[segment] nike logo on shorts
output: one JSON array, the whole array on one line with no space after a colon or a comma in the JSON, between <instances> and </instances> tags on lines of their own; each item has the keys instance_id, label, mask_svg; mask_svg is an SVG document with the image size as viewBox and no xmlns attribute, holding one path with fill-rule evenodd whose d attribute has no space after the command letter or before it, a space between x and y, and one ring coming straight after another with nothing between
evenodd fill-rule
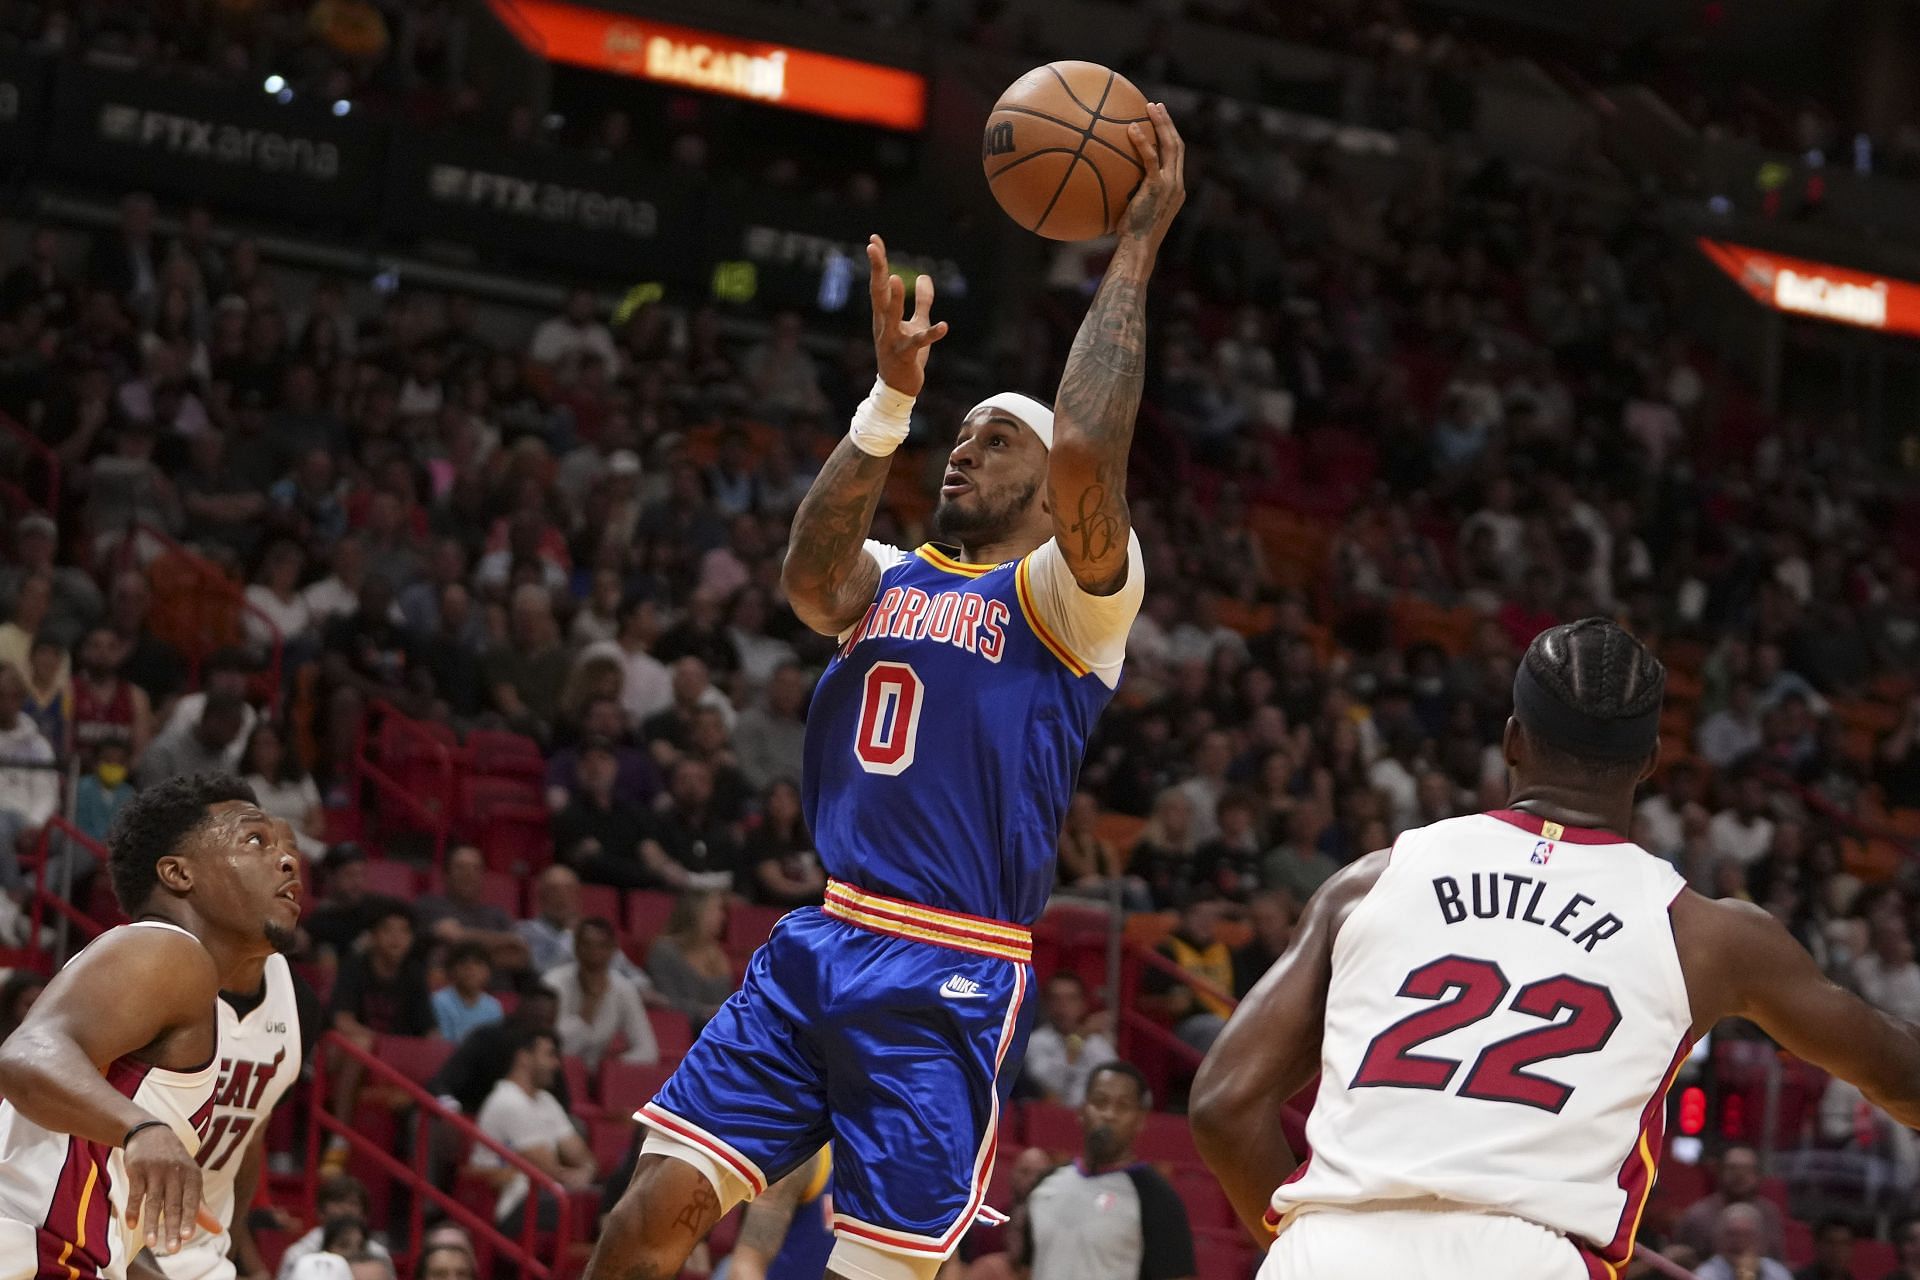
<instances>
[{"instance_id":1,"label":"nike logo on shorts","mask_svg":"<svg viewBox=\"0 0 1920 1280\"><path fill-rule=\"evenodd\" d=\"M940 996L949 999L967 999L986 998L988 994L978 982L964 977L956 973L950 976L939 989Z\"/></svg>"}]
</instances>

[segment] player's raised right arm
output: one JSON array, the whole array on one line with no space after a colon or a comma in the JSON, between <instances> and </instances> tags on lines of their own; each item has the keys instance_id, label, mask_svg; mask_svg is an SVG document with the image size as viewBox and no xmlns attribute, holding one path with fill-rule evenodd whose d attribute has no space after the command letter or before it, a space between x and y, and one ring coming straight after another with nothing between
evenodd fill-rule
<instances>
[{"instance_id":1,"label":"player's raised right arm","mask_svg":"<svg viewBox=\"0 0 1920 1280\"><path fill-rule=\"evenodd\" d=\"M131 1129L157 1119L105 1080L106 1068L124 1056L165 1050L167 1039L180 1028L209 1019L220 983L212 958L198 942L169 930L131 929L90 948L55 976L18 1029L0 1047L0 1092L28 1121L108 1147L121 1147ZM171 1127L145 1127L126 1150L129 1184L126 1202L151 1247L168 1254L192 1235L199 1198L199 1170Z\"/></svg>"},{"instance_id":2,"label":"player's raised right arm","mask_svg":"<svg viewBox=\"0 0 1920 1280\"><path fill-rule=\"evenodd\" d=\"M782 574L783 587L798 617L816 632L835 636L857 622L872 602L880 570L863 549L884 488L893 452L906 437L912 403L921 390L929 348L947 333L947 324L929 321L935 287L926 274L917 280L914 317L904 318L905 284L888 270L884 243L875 235L868 244L872 325L879 377L872 393L856 412L850 433L831 453L796 512Z\"/></svg>"},{"instance_id":3,"label":"player's raised right arm","mask_svg":"<svg viewBox=\"0 0 1920 1280\"><path fill-rule=\"evenodd\" d=\"M1920 1026L1889 1016L1829 980L1809 954L1775 918L1758 906L1727 900L1709 900L1687 890L1673 903L1672 914L1694 1011L1696 1035L1724 1016L1750 1019L1790 1053L1859 1087L1868 1099L1906 1127L1920 1127Z\"/></svg>"}]
</instances>

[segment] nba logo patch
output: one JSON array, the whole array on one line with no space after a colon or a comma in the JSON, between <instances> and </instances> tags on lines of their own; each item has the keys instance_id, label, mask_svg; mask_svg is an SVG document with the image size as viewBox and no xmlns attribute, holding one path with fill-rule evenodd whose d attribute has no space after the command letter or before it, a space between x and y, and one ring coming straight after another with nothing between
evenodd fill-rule
<instances>
[{"instance_id":1,"label":"nba logo patch","mask_svg":"<svg viewBox=\"0 0 1920 1280\"><path fill-rule=\"evenodd\" d=\"M1546 865L1549 861L1554 847L1552 842L1543 839L1537 841L1530 857L1530 863L1538 865Z\"/></svg>"}]
</instances>

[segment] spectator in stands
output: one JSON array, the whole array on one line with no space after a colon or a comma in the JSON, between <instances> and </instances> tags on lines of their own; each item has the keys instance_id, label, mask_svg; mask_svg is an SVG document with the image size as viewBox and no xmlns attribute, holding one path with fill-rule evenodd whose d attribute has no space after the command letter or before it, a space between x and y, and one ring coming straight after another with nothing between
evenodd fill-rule
<instances>
[{"instance_id":1,"label":"spectator in stands","mask_svg":"<svg viewBox=\"0 0 1920 1280\"><path fill-rule=\"evenodd\" d=\"M1743 867L1749 867L1763 857L1773 839L1774 824L1768 814L1768 787L1756 773L1748 772L1737 781L1732 804L1714 815L1709 828L1709 841L1718 856L1731 858Z\"/></svg>"},{"instance_id":2,"label":"spectator in stands","mask_svg":"<svg viewBox=\"0 0 1920 1280\"><path fill-rule=\"evenodd\" d=\"M102 626L89 632L76 652L71 724L73 748L81 756L83 765L90 765L101 743L117 742L127 750L129 763L137 767L151 739L153 717L147 691L120 673L125 644L115 632Z\"/></svg>"},{"instance_id":3,"label":"spectator in stands","mask_svg":"<svg viewBox=\"0 0 1920 1280\"><path fill-rule=\"evenodd\" d=\"M544 587L526 583L512 591L508 645L489 651L481 664L493 709L503 716L510 728L544 742L549 741L558 716L560 695L572 662L553 615L551 597Z\"/></svg>"},{"instance_id":4,"label":"spectator in stands","mask_svg":"<svg viewBox=\"0 0 1920 1280\"><path fill-rule=\"evenodd\" d=\"M1304 796L1297 801L1288 816L1288 838L1267 854L1262 867L1262 884L1268 888L1285 890L1298 901L1306 901L1338 869L1338 865L1320 846L1328 826L1325 808L1316 796ZM1436 770L1421 776L1420 790L1424 795L1432 791L1428 778L1445 785L1445 778ZM1419 820L1422 824L1437 820L1423 814Z\"/></svg>"},{"instance_id":5,"label":"spectator in stands","mask_svg":"<svg viewBox=\"0 0 1920 1280\"><path fill-rule=\"evenodd\" d=\"M495 1086L475 1119L481 1131L572 1191L590 1188L597 1172L592 1154L550 1089L562 1066L554 1034L535 1029L523 1032L505 1077ZM472 1167L492 1174L501 1190L494 1217L510 1238L522 1229L529 1186L526 1175L507 1169L489 1149L476 1146ZM557 1203L543 1189L536 1198L537 1229L552 1230L558 1209Z\"/></svg>"},{"instance_id":6,"label":"spectator in stands","mask_svg":"<svg viewBox=\"0 0 1920 1280\"><path fill-rule=\"evenodd\" d=\"M476 1280L476 1264L472 1251L459 1245L441 1244L422 1250L413 1272L414 1280Z\"/></svg>"},{"instance_id":7,"label":"spectator in stands","mask_svg":"<svg viewBox=\"0 0 1920 1280\"><path fill-rule=\"evenodd\" d=\"M1920 1019L1920 964L1916 964L1913 938L1905 921L1894 915L1871 920L1871 952L1858 958L1853 968L1854 985L1865 1000L1887 1013L1910 1022Z\"/></svg>"},{"instance_id":8,"label":"spectator in stands","mask_svg":"<svg viewBox=\"0 0 1920 1280\"><path fill-rule=\"evenodd\" d=\"M712 770L699 760L683 759L673 767L669 789L657 806L650 829L651 839L665 855L672 865L658 865L648 856L649 868L670 887L731 891L742 862L742 849L736 832L719 814L714 805Z\"/></svg>"},{"instance_id":9,"label":"spectator in stands","mask_svg":"<svg viewBox=\"0 0 1920 1280\"><path fill-rule=\"evenodd\" d=\"M727 920L727 896L721 891L690 889L679 894L664 930L649 949L646 967L662 1000L687 1016L696 1032L713 1016L735 989L733 966L723 944Z\"/></svg>"},{"instance_id":10,"label":"spectator in stands","mask_svg":"<svg viewBox=\"0 0 1920 1280\"><path fill-rule=\"evenodd\" d=\"M728 724L733 723L733 713L723 694L712 684L708 665L697 656L682 656L671 664L671 703L641 725L641 737L662 767L672 765L691 744L696 715L704 707L719 708Z\"/></svg>"},{"instance_id":11,"label":"spectator in stands","mask_svg":"<svg viewBox=\"0 0 1920 1280\"><path fill-rule=\"evenodd\" d=\"M387 699L406 709L414 706L412 674L418 663L413 638L398 624L391 581L381 572L368 572L361 580L356 607L349 613L333 616L322 631L322 669L327 685L352 687L367 699Z\"/></svg>"},{"instance_id":12,"label":"spectator in stands","mask_svg":"<svg viewBox=\"0 0 1920 1280\"><path fill-rule=\"evenodd\" d=\"M306 559L301 543L289 538L277 538L265 547L254 581L248 587L244 596L249 608L243 617L248 645L254 653L265 656L277 639L286 647L282 661L298 660L310 655L315 621L300 585Z\"/></svg>"},{"instance_id":13,"label":"spectator in stands","mask_svg":"<svg viewBox=\"0 0 1920 1280\"><path fill-rule=\"evenodd\" d=\"M415 632L416 671L426 676L438 704L445 707L447 714L463 720L477 716L486 703L481 653L485 646L484 625L466 586L451 582L438 590L435 629L424 634Z\"/></svg>"},{"instance_id":14,"label":"spectator in stands","mask_svg":"<svg viewBox=\"0 0 1920 1280\"><path fill-rule=\"evenodd\" d=\"M104 844L120 812L133 798L136 789L129 780L126 747L120 743L109 741L101 746L95 754L93 767L79 778L74 788L74 824L85 834L99 844ZM70 847L76 860L75 880L83 875L82 866L89 872L97 869L96 861L91 853L76 843ZM50 868L50 882L54 873Z\"/></svg>"},{"instance_id":15,"label":"spectator in stands","mask_svg":"<svg viewBox=\"0 0 1920 1280\"><path fill-rule=\"evenodd\" d=\"M619 1039L626 1044L620 1060L651 1065L659 1059L659 1049L637 985L614 970L612 961L619 952L614 926L602 918L587 918L575 928L574 959L545 974L542 981L559 996L557 1032L565 1054L580 1058L594 1071Z\"/></svg>"},{"instance_id":16,"label":"spectator in stands","mask_svg":"<svg viewBox=\"0 0 1920 1280\"><path fill-rule=\"evenodd\" d=\"M162 262L159 246L152 229L157 206L151 195L136 191L121 198L119 223L113 231L102 231L91 240L84 273L88 281L115 297L137 307L151 303L157 291Z\"/></svg>"},{"instance_id":17,"label":"spectator in stands","mask_svg":"<svg viewBox=\"0 0 1920 1280\"><path fill-rule=\"evenodd\" d=\"M1154 948L1180 970L1213 988L1204 994L1158 966L1149 968L1142 974L1141 991L1173 1024L1176 1035L1196 1050L1204 1054L1222 1029L1232 1010L1230 999L1234 978L1232 953L1216 932L1223 913L1221 899L1209 887L1202 885L1188 891L1176 928Z\"/></svg>"},{"instance_id":18,"label":"spectator in stands","mask_svg":"<svg viewBox=\"0 0 1920 1280\"><path fill-rule=\"evenodd\" d=\"M14 969L0 985L0 1042L4 1042L24 1019L46 987L46 979L30 969Z\"/></svg>"},{"instance_id":19,"label":"spectator in stands","mask_svg":"<svg viewBox=\"0 0 1920 1280\"><path fill-rule=\"evenodd\" d=\"M779 779L800 777L805 728L804 717L810 688L808 678L798 663L787 661L774 669L759 700L738 715L732 736L737 762L751 788L762 791Z\"/></svg>"},{"instance_id":20,"label":"spectator in stands","mask_svg":"<svg viewBox=\"0 0 1920 1280\"><path fill-rule=\"evenodd\" d=\"M319 1186L314 1203L320 1220L313 1228L290 1243L282 1255L278 1272L279 1280L288 1280L301 1259L321 1251L327 1225L347 1218L365 1222L371 1207L367 1190L358 1178L345 1174L335 1174L324 1179ZM367 1252L385 1256L386 1250L377 1238L368 1238L364 1245Z\"/></svg>"},{"instance_id":21,"label":"spectator in stands","mask_svg":"<svg viewBox=\"0 0 1920 1280\"><path fill-rule=\"evenodd\" d=\"M1214 837L1200 847L1196 855L1196 878L1228 901L1244 905L1262 882L1262 854L1256 822L1256 803L1249 793L1234 788L1222 796L1217 807L1218 828Z\"/></svg>"},{"instance_id":22,"label":"spectator in stands","mask_svg":"<svg viewBox=\"0 0 1920 1280\"><path fill-rule=\"evenodd\" d=\"M1086 986L1077 973L1061 970L1047 980L1044 997L1045 1022L1031 1034L1022 1074L1045 1100L1077 1108L1084 1103L1089 1080L1095 1070L1118 1057L1110 1036L1111 1014L1104 1011L1096 1015L1089 1010Z\"/></svg>"},{"instance_id":23,"label":"spectator in stands","mask_svg":"<svg viewBox=\"0 0 1920 1280\"><path fill-rule=\"evenodd\" d=\"M8 564L0 568L0 606L12 619L18 615L18 600L27 582L45 578L48 589L44 612L32 634L50 636L64 651L101 619L104 603L99 588L83 568L55 564L59 529L52 518L32 510L15 522L13 551Z\"/></svg>"},{"instance_id":24,"label":"spectator in stands","mask_svg":"<svg viewBox=\"0 0 1920 1280\"><path fill-rule=\"evenodd\" d=\"M827 880L804 820L799 790L795 783L784 778L771 784L762 801L760 818L750 831L743 849L743 862L749 873L748 897L762 904L790 909L822 903Z\"/></svg>"},{"instance_id":25,"label":"spectator in stands","mask_svg":"<svg viewBox=\"0 0 1920 1280\"><path fill-rule=\"evenodd\" d=\"M1032 1280L1071 1280L1082 1276L1139 1277L1143 1280L1181 1280L1196 1275L1192 1235L1184 1205L1168 1182L1148 1164L1138 1161L1132 1150L1153 1101L1144 1077L1130 1063L1110 1062L1094 1069L1080 1113L1084 1142L1081 1158L1057 1169L1037 1184L1027 1203L1027 1229L1016 1249Z\"/></svg>"},{"instance_id":26,"label":"spectator in stands","mask_svg":"<svg viewBox=\"0 0 1920 1280\"><path fill-rule=\"evenodd\" d=\"M661 633L658 604L653 600L639 595L629 595L621 604L616 639L598 647L598 651L612 652L623 664L621 704L628 722L638 727L673 702L672 678L666 665L654 656L652 651Z\"/></svg>"},{"instance_id":27,"label":"spectator in stands","mask_svg":"<svg viewBox=\"0 0 1920 1280\"><path fill-rule=\"evenodd\" d=\"M444 893L424 895L415 905L415 918L422 932L436 944L449 947L460 942L476 942L485 948L497 967L508 972L526 969L529 958L511 915L502 907L486 900L487 870L484 853L474 844L462 843L449 848L444 862Z\"/></svg>"},{"instance_id":28,"label":"spectator in stands","mask_svg":"<svg viewBox=\"0 0 1920 1280\"><path fill-rule=\"evenodd\" d=\"M1791 1274L1784 1265L1762 1250L1766 1223L1755 1204L1733 1203L1721 1210L1716 1221L1714 1254L1699 1266L1696 1272L1698 1280L1792 1280Z\"/></svg>"},{"instance_id":29,"label":"spectator in stands","mask_svg":"<svg viewBox=\"0 0 1920 1280\"><path fill-rule=\"evenodd\" d=\"M1647 794L1636 804L1632 836L1641 846L1661 857L1673 859L1682 846L1684 836L1683 815L1689 805L1698 805L1699 771L1689 761L1681 760L1670 765L1650 784Z\"/></svg>"},{"instance_id":30,"label":"spectator in stands","mask_svg":"<svg viewBox=\"0 0 1920 1280\"><path fill-rule=\"evenodd\" d=\"M377 1035L425 1037L438 1034L425 963L416 952L414 916L408 904L388 898L367 911L366 947L342 957L331 996L332 1028L361 1051L375 1052ZM356 1059L340 1054L333 1077L332 1113L344 1124L351 1125L365 1067ZM336 1133L329 1141L325 1166L328 1172L341 1172L348 1153L345 1139Z\"/></svg>"},{"instance_id":31,"label":"spectator in stands","mask_svg":"<svg viewBox=\"0 0 1920 1280\"><path fill-rule=\"evenodd\" d=\"M427 1086L436 1097L468 1116L476 1115L495 1085L504 1078L521 1039L528 1030L535 1029L558 1035L559 994L537 977L522 974L518 987L519 1000L513 1012L499 1021L476 1028L460 1042ZM571 1111L571 1098L564 1072L555 1079L550 1091Z\"/></svg>"},{"instance_id":32,"label":"spectator in stands","mask_svg":"<svg viewBox=\"0 0 1920 1280\"><path fill-rule=\"evenodd\" d=\"M433 994L433 1008L440 1035L451 1043L459 1044L476 1028L498 1022L505 1016L501 1002L487 990L493 980L493 966L487 946L473 941L460 941L448 947L444 966L449 982Z\"/></svg>"},{"instance_id":33,"label":"spectator in stands","mask_svg":"<svg viewBox=\"0 0 1920 1280\"><path fill-rule=\"evenodd\" d=\"M528 350L529 357L539 363L554 366L583 355L600 360L609 374L618 373L622 365L612 332L598 318L598 305L591 290L582 288L573 290L568 296L563 313L548 319L535 329Z\"/></svg>"},{"instance_id":34,"label":"spectator in stands","mask_svg":"<svg viewBox=\"0 0 1920 1280\"><path fill-rule=\"evenodd\" d=\"M1855 1226L1845 1218L1833 1217L1820 1222L1814 1230L1814 1259L1794 1275L1793 1280L1853 1280L1854 1273L1853 1260L1856 1239Z\"/></svg>"},{"instance_id":35,"label":"spectator in stands","mask_svg":"<svg viewBox=\"0 0 1920 1280\"><path fill-rule=\"evenodd\" d=\"M1881 742L1874 756L1874 779L1882 789L1889 804L1898 807L1920 807L1920 695L1909 699L1896 729Z\"/></svg>"},{"instance_id":36,"label":"spectator in stands","mask_svg":"<svg viewBox=\"0 0 1920 1280\"><path fill-rule=\"evenodd\" d=\"M290 752L278 723L260 718L246 744L238 770L253 789L263 812L290 823L302 853L311 861L325 855L325 816L318 788Z\"/></svg>"},{"instance_id":37,"label":"spectator in stands","mask_svg":"<svg viewBox=\"0 0 1920 1280\"><path fill-rule=\"evenodd\" d=\"M542 975L573 961L575 931L582 918L580 878L571 868L557 863L543 870L534 882L535 916L518 922L515 927L528 949L532 973ZM652 996L652 984L646 973L621 950L616 949L612 962L614 972L636 984L645 999Z\"/></svg>"},{"instance_id":38,"label":"spectator in stands","mask_svg":"<svg viewBox=\"0 0 1920 1280\"><path fill-rule=\"evenodd\" d=\"M1759 1253L1768 1258L1780 1258L1785 1244L1780 1212L1773 1202L1760 1195L1760 1159L1754 1148L1737 1144L1724 1150L1719 1163L1717 1191L1689 1206L1674 1226L1674 1238L1691 1246L1702 1257L1710 1257L1720 1245L1719 1235L1725 1209L1746 1205L1757 1215L1755 1245Z\"/></svg>"},{"instance_id":39,"label":"spectator in stands","mask_svg":"<svg viewBox=\"0 0 1920 1280\"><path fill-rule=\"evenodd\" d=\"M70 660L66 650L43 631L32 640L26 667L21 671L25 681L23 710L58 753L64 755L69 750L72 691Z\"/></svg>"},{"instance_id":40,"label":"spectator in stands","mask_svg":"<svg viewBox=\"0 0 1920 1280\"><path fill-rule=\"evenodd\" d=\"M1243 998L1290 945L1293 929L1299 913L1299 902L1286 890L1267 890L1254 895L1249 904L1249 919L1252 925L1252 935L1247 942L1233 952L1233 991L1237 1000Z\"/></svg>"},{"instance_id":41,"label":"spectator in stands","mask_svg":"<svg viewBox=\"0 0 1920 1280\"><path fill-rule=\"evenodd\" d=\"M1128 875L1146 885L1156 910L1167 910L1176 907L1196 878L1196 852L1199 843L1193 823L1193 803L1184 789L1169 786L1156 794L1150 815L1129 856Z\"/></svg>"},{"instance_id":42,"label":"spectator in stands","mask_svg":"<svg viewBox=\"0 0 1920 1280\"><path fill-rule=\"evenodd\" d=\"M822 414L828 407L820 383L818 366L803 344L803 322L796 312L784 311L775 316L767 340L748 351L741 365L753 403L780 417Z\"/></svg>"},{"instance_id":43,"label":"spectator in stands","mask_svg":"<svg viewBox=\"0 0 1920 1280\"><path fill-rule=\"evenodd\" d=\"M54 748L22 712L26 681L16 668L0 663L0 898L0 933L9 933L15 904L24 902L27 886L16 851L24 852L37 840L42 827L58 810L61 789Z\"/></svg>"},{"instance_id":44,"label":"spectator in stands","mask_svg":"<svg viewBox=\"0 0 1920 1280\"><path fill-rule=\"evenodd\" d=\"M141 786L149 787L172 778L197 773L227 770L230 747L240 740L245 721L246 701L229 693L217 692L208 697L196 722L174 727L154 740L135 771Z\"/></svg>"},{"instance_id":45,"label":"spectator in stands","mask_svg":"<svg viewBox=\"0 0 1920 1280\"><path fill-rule=\"evenodd\" d=\"M258 715L248 700L254 663L245 649L222 648L210 655L203 667L201 688L177 697L157 733L158 738L189 729L200 720L209 697L222 694L238 699L241 705L240 734L226 747L222 767L229 771L240 771L245 746L257 723Z\"/></svg>"},{"instance_id":46,"label":"spectator in stands","mask_svg":"<svg viewBox=\"0 0 1920 1280\"><path fill-rule=\"evenodd\" d=\"M1193 816L1191 825L1196 839L1203 844L1213 839L1219 832L1218 806L1229 786L1228 774L1233 760L1232 738L1227 732L1215 730L1202 737L1194 758L1194 773L1179 786L1189 800Z\"/></svg>"},{"instance_id":47,"label":"spectator in stands","mask_svg":"<svg viewBox=\"0 0 1920 1280\"><path fill-rule=\"evenodd\" d=\"M1076 792L1069 806L1058 844L1058 886L1061 891L1076 896L1107 900L1112 889L1118 885L1124 906L1131 911L1151 909L1151 900L1144 884L1127 876L1124 856L1117 848L1098 834L1099 806L1096 796L1084 790Z\"/></svg>"},{"instance_id":48,"label":"spectator in stands","mask_svg":"<svg viewBox=\"0 0 1920 1280\"><path fill-rule=\"evenodd\" d=\"M568 805L555 816L553 830L556 857L577 870L585 881L622 888L639 888L670 884L683 873L651 834L649 816L617 795L618 761L615 744L605 738L590 738L579 749L575 783Z\"/></svg>"},{"instance_id":49,"label":"spectator in stands","mask_svg":"<svg viewBox=\"0 0 1920 1280\"><path fill-rule=\"evenodd\" d=\"M357 535L345 535L332 546L331 573L305 588L303 598L314 627L322 633L337 619L349 617L361 608L364 585L369 574L364 541ZM343 505L341 520L345 520Z\"/></svg>"},{"instance_id":50,"label":"spectator in stands","mask_svg":"<svg viewBox=\"0 0 1920 1280\"><path fill-rule=\"evenodd\" d=\"M130 750L136 764L151 732L151 714L165 709L181 687L187 663L172 645L154 635L147 624L153 595L143 574L130 568L114 578L109 595L107 628L103 629L109 643L87 656L96 631L84 636L74 666L91 684L95 708L116 708L116 679L123 678L141 691L138 714L132 717L139 724ZM76 679L76 724L79 720L80 681Z\"/></svg>"},{"instance_id":51,"label":"spectator in stands","mask_svg":"<svg viewBox=\"0 0 1920 1280\"><path fill-rule=\"evenodd\" d=\"M323 961L331 962L345 956L372 924L375 913L389 901L367 893L367 855L357 843L344 842L329 848L322 866L323 893L304 915L300 926Z\"/></svg>"}]
</instances>

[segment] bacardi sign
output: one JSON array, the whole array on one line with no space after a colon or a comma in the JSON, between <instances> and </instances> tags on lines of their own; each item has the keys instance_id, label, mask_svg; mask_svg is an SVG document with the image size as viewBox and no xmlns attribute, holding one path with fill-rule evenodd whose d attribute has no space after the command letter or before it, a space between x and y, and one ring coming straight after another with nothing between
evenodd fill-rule
<instances>
[{"instance_id":1,"label":"bacardi sign","mask_svg":"<svg viewBox=\"0 0 1920 1280\"><path fill-rule=\"evenodd\" d=\"M1696 243L1707 258L1759 302L1777 310L1875 330L1920 335L1920 285L1837 265L1796 258L1737 244L1703 238Z\"/></svg>"}]
</instances>

